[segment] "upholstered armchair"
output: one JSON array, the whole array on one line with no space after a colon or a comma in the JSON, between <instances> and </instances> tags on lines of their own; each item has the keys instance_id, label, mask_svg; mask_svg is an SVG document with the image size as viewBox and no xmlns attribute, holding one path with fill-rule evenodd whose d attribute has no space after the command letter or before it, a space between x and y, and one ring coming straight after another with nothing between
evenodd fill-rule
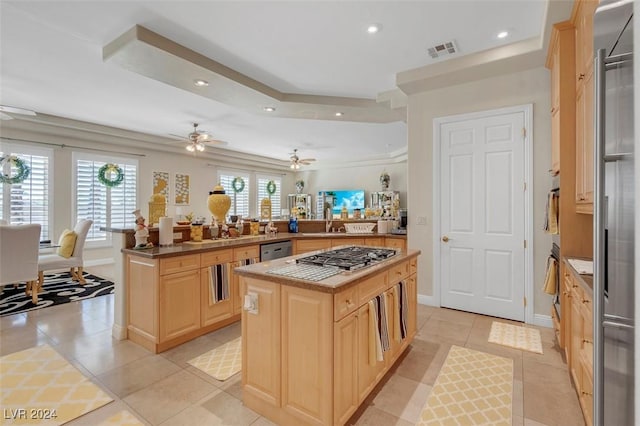
<instances>
[{"instance_id":1,"label":"upholstered armchair","mask_svg":"<svg viewBox=\"0 0 640 426\"><path fill-rule=\"evenodd\" d=\"M72 252L68 258L59 253L40 255L38 259L38 289L42 288L44 277L44 271L70 268L70 272L73 280L85 285L86 281L83 277L83 252L86 238L93 221L85 219L78 221L73 230L76 237Z\"/></svg>"},{"instance_id":2,"label":"upholstered armchair","mask_svg":"<svg viewBox=\"0 0 640 426\"><path fill-rule=\"evenodd\" d=\"M20 282L26 282L25 292L29 295L31 292L33 304L38 302L37 296L36 285L38 277L38 260L39 244L41 228L41 224L28 224L24 225L4 225L0 226L0 287L9 284L16 284Z\"/></svg>"}]
</instances>

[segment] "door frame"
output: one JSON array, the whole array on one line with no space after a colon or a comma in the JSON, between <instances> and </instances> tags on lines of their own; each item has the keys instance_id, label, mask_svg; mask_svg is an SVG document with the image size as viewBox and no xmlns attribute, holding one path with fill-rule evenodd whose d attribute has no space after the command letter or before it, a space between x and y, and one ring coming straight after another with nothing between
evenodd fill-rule
<instances>
[{"instance_id":1,"label":"door frame","mask_svg":"<svg viewBox=\"0 0 640 426\"><path fill-rule=\"evenodd\" d=\"M434 302L441 307L441 287L440 278L441 246L440 242L441 228L441 218L439 201L441 197L441 190L440 173L441 169L440 158L441 153L440 140L441 134L440 129L443 124L482 118L486 117L520 112L524 114L524 127L526 131L524 142L524 174L526 185L526 190L524 196L524 230L527 243L525 250L524 269L524 292L527 302L525 308L525 323L534 323L533 260L533 155L533 103L515 106L434 118L433 123L433 194L432 203L433 225L432 229L433 259L433 288Z\"/></svg>"}]
</instances>

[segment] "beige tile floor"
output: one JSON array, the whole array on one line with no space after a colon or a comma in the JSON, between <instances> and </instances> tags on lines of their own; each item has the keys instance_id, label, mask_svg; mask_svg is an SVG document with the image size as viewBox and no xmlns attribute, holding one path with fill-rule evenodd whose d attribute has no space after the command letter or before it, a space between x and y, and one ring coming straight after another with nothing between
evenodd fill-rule
<instances>
[{"instance_id":1,"label":"beige tile floor","mask_svg":"<svg viewBox=\"0 0 640 426\"><path fill-rule=\"evenodd\" d=\"M242 405L239 373L223 383L188 365L187 361L240 335L239 322L155 356L130 341L118 341L111 338L114 296L102 297L49 308L35 312L0 318L0 354L4 355L41 344L48 343L94 382L113 397L113 402L67 424L70 425L94 425L125 407L145 424L166 426L181 425L266 425L274 424ZM543 355L508 348L486 342L493 318L464 312L418 305L418 335L404 356L352 418L349 424L362 425L412 425L416 422L451 345L455 344L514 359L513 425L524 426L584 425L583 417L560 350L555 344L552 329L540 328L544 350Z\"/></svg>"}]
</instances>

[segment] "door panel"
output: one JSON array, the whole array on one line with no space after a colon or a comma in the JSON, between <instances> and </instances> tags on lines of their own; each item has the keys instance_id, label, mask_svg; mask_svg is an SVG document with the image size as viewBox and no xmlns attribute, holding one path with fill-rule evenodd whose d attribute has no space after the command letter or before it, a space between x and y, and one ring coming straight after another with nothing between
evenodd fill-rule
<instances>
[{"instance_id":1,"label":"door panel","mask_svg":"<svg viewBox=\"0 0 640 426\"><path fill-rule=\"evenodd\" d=\"M440 240L441 302L443 306L524 321L524 219L524 112L501 113L488 112L485 117L440 123L440 205L441 235L437 236Z\"/></svg>"}]
</instances>

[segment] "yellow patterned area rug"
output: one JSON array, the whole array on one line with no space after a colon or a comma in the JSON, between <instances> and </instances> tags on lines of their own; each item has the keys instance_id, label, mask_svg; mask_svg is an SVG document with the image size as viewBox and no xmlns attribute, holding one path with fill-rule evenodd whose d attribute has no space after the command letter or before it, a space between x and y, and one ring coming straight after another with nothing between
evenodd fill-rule
<instances>
[{"instance_id":1,"label":"yellow patterned area rug","mask_svg":"<svg viewBox=\"0 0 640 426\"><path fill-rule=\"evenodd\" d=\"M543 352L541 340L541 336L539 330L522 326L493 321L488 341L494 343L518 349L526 350L532 352L542 354Z\"/></svg>"},{"instance_id":2,"label":"yellow patterned area rug","mask_svg":"<svg viewBox=\"0 0 640 426\"><path fill-rule=\"evenodd\" d=\"M513 360L453 345L450 350L423 409L416 425L420 426L451 425L511 425L512 421L513 365Z\"/></svg>"},{"instance_id":3,"label":"yellow patterned area rug","mask_svg":"<svg viewBox=\"0 0 640 426\"><path fill-rule=\"evenodd\" d=\"M144 426L144 423L140 422L133 414L126 410L122 410L117 413L111 416L99 424L98 426Z\"/></svg>"},{"instance_id":4,"label":"yellow patterned area rug","mask_svg":"<svg viewBox=\"0 0 640 426\"><path fill-rule=\"evenodd\" d=\"M238 338L210 351L203 354L187 362L218 380L223 381L229 378L240 371L242 363L241 337Z\"/></svg>"},{"instance_id":5,"label":"yellow patterned area rug","mask_svg":"<svg viewBox=\"0 0 640 426\"><path fill-rule=\"evenodd\" d=\"M111 402L112 398L93 383L48 345L43 345L0 357L1 396L0 402L3 412L0 424L21 424L60 425Z\"/></svg>"}]
</instances>

